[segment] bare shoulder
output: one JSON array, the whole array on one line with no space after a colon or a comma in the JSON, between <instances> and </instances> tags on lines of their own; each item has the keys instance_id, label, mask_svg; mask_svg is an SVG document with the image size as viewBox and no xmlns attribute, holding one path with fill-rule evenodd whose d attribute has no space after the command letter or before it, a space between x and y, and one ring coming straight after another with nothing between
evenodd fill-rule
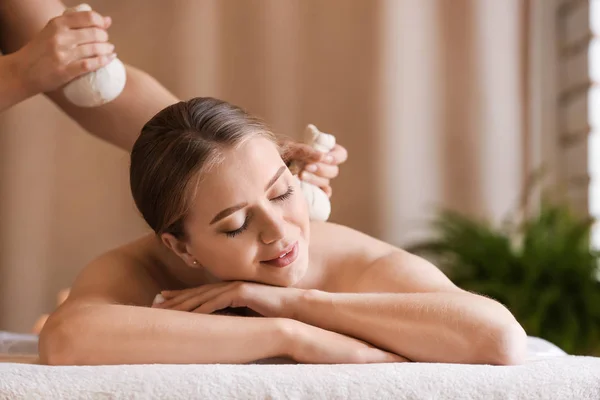
<instances>
[{"instance_id":1,"label":"bare shoulder","mask_svg":"<svg viewBox=\"0 0 600 400\"><path fill-rule=\"evenodd\" d=\"M446 276L436 267L426 260L378 239L348 227L331 223L311 223L311 246L310 257L324 267L326 272L323 290L335 292L418 292L448 290L458 290Z\"/></svg>"},{"instance_id":2,"label":"bare shoulder","mask_svg":"<svg viewBox=\"0 0 600 400\"><path fill-rule=\"evenodd\" d=\"M327 222L311 222L311 247L319 253L324 252L335 254L336 257L345 256L353 257L357 256L361 256L367 259L376 258L389 251L394 248L389 244L352 228L339 224Z\"/></svg>"},{"instance_id":3,"label":"bare shoulder","mask_svg":"<svg viewBox=\"0 0 600 400\"><path fill-rule=\"evenodd\" d=\"M324 289L331 292L343 291L352 284L367 267L378 259L393 251L393 246L364 233L346 226L327 222L311 222L310 251L311 265L320 265L324 270Z\"/></svg>"},{"instance_id":4,"label":"bare shoulder","mask_svg":"<svg viewBox=\"0 0 600 400\"><path fill-rule=\"evenodd\" d=\"M161 275L159 245L154 235L149 234L129 243L111 250L91 261L81 272L76 279L70 293L69 300L74 301L84 300L136 305L150 305L154 297L159 291L165 277Z\"/></svg>"}]
</instances>

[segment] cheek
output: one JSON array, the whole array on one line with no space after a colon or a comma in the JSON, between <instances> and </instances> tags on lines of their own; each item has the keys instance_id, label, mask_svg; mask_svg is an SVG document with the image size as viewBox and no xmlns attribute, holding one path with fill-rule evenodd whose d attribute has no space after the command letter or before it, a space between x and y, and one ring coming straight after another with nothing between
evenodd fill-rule
<instances>
[{"instance_id":1,"label":"cheek","mask_svg":"<svg viewBox=\"0 0 600 400\"><path fill-rule=\"evenodd\" d=\"M309 214L308 205L300 188L298 188L298 192L294 195L292 200L290 201L289 214L288 216L291 221L298 225L303 226L309 223Z\"/></svg>"},{"instance_id":2,"label":"cheek","mask_svg":"<svg viewBox=\"0 0 600 400\"><path fill-rule=\"evenodd\" d=\"M251 242L250 235L243 234L234 238L214 236L210 238L197 239L194 244L194 251L200 264L209 270L214 275L223 279L233 278L237 278L242 269L240 267L251 264L254 258L254 249Z\"/></svg>"}]
</instances>

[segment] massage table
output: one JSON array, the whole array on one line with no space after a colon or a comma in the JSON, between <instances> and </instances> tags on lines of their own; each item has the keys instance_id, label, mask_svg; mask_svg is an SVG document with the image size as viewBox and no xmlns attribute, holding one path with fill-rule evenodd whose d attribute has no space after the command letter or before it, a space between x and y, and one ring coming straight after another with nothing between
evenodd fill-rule
<instances>
[{"instance_id":1,"label":"massage table","mask_svg":"<svg viewBox=\"0 0 600 400\"><path fill-rule=\"evenodd\" d=\"M600 400L600 358L568 355L552 344L539 338L528 337L528 360L520 366L462 365L456 364L426 363L372 364L362 365L318 365L282 364L283 360L266 360L258 363L239 365L130 365L108 366L41 366L33 349L38 344L35 335L13 335L5 333L4 346L0 331L0 399L255 399L380 399L553 399ZM12 343L5 338L12 337Z\"/></svg>"}]
</instances>

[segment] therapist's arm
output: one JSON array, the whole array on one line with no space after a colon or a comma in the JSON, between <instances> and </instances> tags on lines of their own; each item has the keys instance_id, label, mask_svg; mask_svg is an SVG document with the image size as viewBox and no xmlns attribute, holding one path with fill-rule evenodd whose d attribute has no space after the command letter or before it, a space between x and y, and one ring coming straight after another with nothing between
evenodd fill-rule
<instances>
[{"instance_id":1,"label":"therapist's arm","mask_svg":"<svg viewBox=\"0 0 600 400\"><path fill-rule=\"evenodd\" d=\"M125 150L130 151L144 124L159 111L180 100L150 75L131 66L126 65L127 79L125 88L118 98L102 106L91 108L80 108L67 101L60 90L53 90L45 93L49 98L82 127L92 134ZM5 54L14 54L34 39L50 20L63 14L65 6L60 0L0 0L0 50ZM325 155L310 147L293 141L288 141L283 145L288 151L287 158L309 163L315 168L312 172L304 171L300 176L303 181L311 183L322 189L331 196L330 180L338 176L338 166L347 160L347 151L338 144L330 153ZM11 93L11 100L4 108L37 93L23 93L17 88L7 88L6 93Z\"/></svg>"},{"instance_id":2,"label":"therapist's arm","mask_svg":"<svg viewBox=\"0 0 600 400\"><path fill-rule=\"evenodd\" d=\"M48 97L81 126L92 134L129 152L143 125L147 121L156 113L165 107L179 100L152 77L142 71L127 65L127 82L123 93L115 100L102 106L93 108L81 108L73 105L65 99L59 89L46 93ZM1 0L0 5L0 48L4 54L12 53L24 46L40 32L52 18L59 16L63 13L65 6L60 0Z\"/></svg>"}]
</instances>

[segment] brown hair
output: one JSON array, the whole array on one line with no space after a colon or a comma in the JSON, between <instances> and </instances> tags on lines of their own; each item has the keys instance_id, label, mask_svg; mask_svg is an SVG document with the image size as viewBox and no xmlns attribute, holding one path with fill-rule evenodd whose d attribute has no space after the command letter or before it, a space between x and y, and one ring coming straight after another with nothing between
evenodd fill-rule
<instances>
[{"instance_id":1,"label":"brown hair","mask_svg":"<svg viewBox=\"0 0 600 400\"><path fill-rule=\"evenodd\" d=\"M220 150L241 144L246 140L257 135L267 138L275 143L274 135L260 120L247 114L244 110L227 102L212 98L195 98L166 107L146 123L134 145L131 153L130 184L134 201L146 222L157 234L170 233L179 238L185 238L184 221L193 192L198 181L196 178L219 158Z\"/></svg>"}]
</instances>

